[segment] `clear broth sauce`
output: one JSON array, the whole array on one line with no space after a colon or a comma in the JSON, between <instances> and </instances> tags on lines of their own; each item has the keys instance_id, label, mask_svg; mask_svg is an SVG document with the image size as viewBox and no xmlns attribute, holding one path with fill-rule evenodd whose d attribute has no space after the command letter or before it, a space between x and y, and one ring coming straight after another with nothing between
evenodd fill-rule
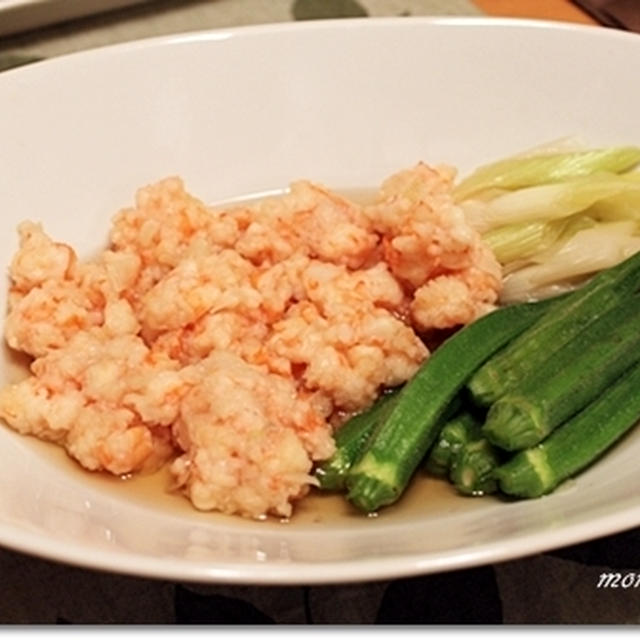
<instances>
[{"instance_id":1,"label":"clear broth sauce","mask_svg":"<svg viewBox=\"0 0 640 640\"><path fill-rule=\"evenodd\" d=\"M292 516L287 519L270 516L266 521L283 526L334 526L360 524L372 519L383 521L413 520L419 517L440 517L464 512L481 507L493 497L466 497L458 494L450 483L443 479L430 476L418 470L406 492L396 504L382 509L378 514L366 515L350 505L343 495L312 489L308 495L294 502ZM252 522L235 516L225 516L219 513L198 511L184 495L171 489L171 476L167 465L152 473L118 476L103 472L94 472L84 469L59 446L25 435L29 448L41 461L89 490L116 500L156 510L164 514L200 523L231 519L237 524Z\"/></svg>"}]
</instances>

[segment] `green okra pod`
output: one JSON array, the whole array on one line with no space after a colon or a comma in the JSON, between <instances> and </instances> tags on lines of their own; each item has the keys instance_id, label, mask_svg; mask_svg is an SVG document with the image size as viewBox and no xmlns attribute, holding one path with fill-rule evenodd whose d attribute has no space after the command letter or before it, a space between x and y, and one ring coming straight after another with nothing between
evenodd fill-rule
<instances>
[{"instance_id":1,"label":"green okra pod","mask_svg":"<svg viewBox=\"0 0 640 640\"><path fill-rule=\"evenodd\" d=\"M448 476L455 454L462 445L479 436L481 422L468 411L462 411L444 424L436 441L427 456L425 463L425 470L435 475L442 476Z\"/></svg>"},{"instance_id":2,"label":"green okra pod","mask_svg":"<svg viewBox=\"0 0 640 640\"><path fill-rule=\"evenodd\" d=\"M361 510L371 512L396 501L405 489L421 460L437 438L448 408L471 374L494 353L526 328L557 301L547 300L539 303L524 303L495 310L457 332L438 347L413 377L400 391L390 411L377 427L360 459L347 473L348 499Z\"/></svg>"},{"instance_id":3,"label":"green okra pod","mask_svg":"<svg viewBox=\"0 0 640 640\"><path fill-rule=\"evenodd\" d=\"M385 410L387 411L397 392L396 388L382 394L370 408L353 416L338 429L335 436L336 449L333 455L317 467L315 474L318 479L321 489L330 490L342 490L348 472L351 467L359 458Z\"/></svg>"},{"instance_id":4,"label":"green okra pod","mask_svg":"<svg viewBox=\"0 0 640 640\"><path fill-rule=\"evenodd\" d=\"M580 333L591 323L619 302L625 300L640 287L640 251L614 267L598 273L586 285L567 295L503 349L474 372L467 385L475 402L481 406L489 406L523 380L526 376L542 367L552 354Z\"/></svg>"},{"instance_id":5,"label":"green okra pod","mask_svg":"<svg viewBox=\"0 0 640 640\"><path fill-rule=\"evenodd\" d=\"M549 493L565 480L574 476L594 462L626 433L636 427L640 416L640 364L635 364L620 379L580 412L559 427L540 444L517 453L509 460L497 468L494 473L501 491L510 495L523 498L534 498Z\"/></svg>"},{"instance_id":6,"label":"green okra pod","mask_svg":"<svg viewBox=\"0 0 640 640\"><path fill-rule=\"evenodd\" d=\"M640 295L635 295L616 305L595 320L557 351L535 372L489 407L482 431L492 443L508 451L520 450L534 445L541 441L559 425L586 405L617 380L622 373L640 359Z\"/></svg>"}]
</instances>

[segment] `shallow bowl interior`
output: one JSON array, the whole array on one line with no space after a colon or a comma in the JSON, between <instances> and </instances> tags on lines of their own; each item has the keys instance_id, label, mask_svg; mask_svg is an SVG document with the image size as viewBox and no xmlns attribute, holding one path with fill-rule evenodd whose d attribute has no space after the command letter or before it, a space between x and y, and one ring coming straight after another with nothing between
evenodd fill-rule
<instances>
[{"instance_id":1,"label":"shallow bowl interior","mask_svg":"<svg viewBox=\"0 0 640 640\"><path fill-rule=\"evenodd\" d=\"M388 18L270 25L165 37L70 55L0 74L0 263L5 268L17 246L16 226L23 218L41 221L51 236L76 246L83 257L104 245L111 215L132 202L137 187L170 175L181 175L192 193L209 203L282 189L293 179L309 178L339 189L371 188L392 172L420 161L453 164L463 173L483 162L562 137L578 136L593 145L640 143L640 93L631 70L640 68L640 39L630 34L597 28L512 20ZM634 488L640 485L640 434L632 434L599 463L550 497L528 502L457 499L438 486L424 502L418 494L376 518L359 517L338 506L330 518L313 514L320 503L312 500L300 519L289 522L250 522L209 514L196 514L167 500L80 472L49 447L0 428L0 545L73 564L131 574L188 580L268 584L342 582L416 574L500 561L640 525L640 508ZM5 350L0 379L3 384L20 372L20 364ZM0 286L0 305L5 306L8 281Z\"/></svg>"}]
</instances>

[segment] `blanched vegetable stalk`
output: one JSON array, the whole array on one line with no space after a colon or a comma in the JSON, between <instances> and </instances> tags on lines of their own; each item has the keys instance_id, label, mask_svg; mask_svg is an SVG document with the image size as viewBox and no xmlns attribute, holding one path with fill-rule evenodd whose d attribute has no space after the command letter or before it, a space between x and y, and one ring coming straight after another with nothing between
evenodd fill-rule
<instances>
[{"instance_id":1,"label":"blanched vegetable stalk","mask_svg":"<svg viewBox=\"0 0 640 640\"><path fill-rule=\"evenodd\" d=\"M633 173L625 175L605 174L597 174L586 177L575 178L554 184L543 184L501 194L486 203L482 221L477 221L475 226L481 227L483 231L495 228L507 224L561 219L576 213L584 211L597 203L607 199L627 194L636 199L640 193L640 174Z\"/></svg>"},{"instance_id":2,"label":"blanched vegetable stalk","mask_svg":"<svg viewBox=\"0 0 640 640\"><path fill-rule=\"evenodd\" d=\"M507 224L491 230L484 234L483 239L489 246L500 263L504 265L538 255L559 241L572 236L583 229L590 229L597 225L598 221L589 215L584 213L557 220L548 221L544 220L538 220L531 222ZM547 260L533 257L532 261L546 262Z\"/></svg>"},{"instance_id":3,"label":"blanched vegetable stalk","mask_svg":"<svg viewBox=\"0 0 640 640\"><path fill-rule=\"evenodd\" d=\"M465 200L486 190L495 189L514 190L541 184L554 183L573 178L592 175L600 172L621 173L629 170L640 162L640 148L631 146L592 149L563 153L546 153L514 156L480 167L456 187L454 194L458 201Z\"/></svg>"},{"instance_id":4,"label":"blanched vegetable stalk","mask_svg":"<svg viewBox=\"0 0 640 640\"><path fill-rule=\"evenodd\" d=\"M637 227L635 222L628 220L616 222L597 223L590 227L577 230L570 238L556 246L531 257L529 263L519 268L506 270L501 297L502 303L512 303L532 298L537 299L575 288L598 272L615 266L640 250L640 235L635 235Z\"/></svg>"},{"instance_id":5,"label":"blanched vegetable stalk","mask_svg":"<svg viewBox=\"0 0 640 640\"><path fill-rule=\"evenodd\" d=\"M506 279L500 301L510 303L544 297L560 291L574 288L596 272L612 266L640 248L640 172L631 171L640 163L640 148L628 146L560 152L540 152L515 156L481 167L456 186L454 194L468 221L483 237L502 265ZM598 241L598 232L602 232L603 243Z\"/></svg>"}]
</instances>

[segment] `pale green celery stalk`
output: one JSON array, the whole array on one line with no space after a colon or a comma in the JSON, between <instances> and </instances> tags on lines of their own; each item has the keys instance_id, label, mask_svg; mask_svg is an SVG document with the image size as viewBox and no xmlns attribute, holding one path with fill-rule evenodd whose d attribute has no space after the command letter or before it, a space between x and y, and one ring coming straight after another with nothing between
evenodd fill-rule
<instances>
[{"instance_id":1,"label":"pale green celery stalk","mask_svg":"<svg viewBox=\"0 0 640 640\"><path fill-rule=\"evenodd\" d=\"M542 153L538 155L521 155L513 156L482 166L458 184L454 190L454 198L459 201L470 198L487 189L497 188L510 190L562 181L590 175L600 172L621 173L629 170L640 163L640 148L633 146L621 146L598 149L592 149L561 153Z\"/></svg>"},{"instance_id":2,"label":"pale green celery stalk","mask_svg":"<svg viewBox=\"0 0 640 640\"><path fill-rule=\"evenodd\" d=\"M640 192L633 190L633 191L622 193L602 200L596 203L589 209L589 213L597 220L606 222L625 220L634 220L640 223Z\"/></svg>"},{"instance_id":3,"label":"pale green celery stalk","mask_svg":"<svg viewBox=\"0 0 640 640\"><path fill-rule=\"evenodd\" d=\"M572 215L560 220L556 220L549 223L549 225L557 229L558 233L556 241L564 244L576 233L585 229L589 229L595 227L599 222L587 211Z\"/></svg>"},{"instance_id":4,"label":"pale green celery stalk","mask_svg":"<svg viewBox=\"0 0 640 640\"><path fill-rule=\"evenodd\" d=\"M560 183L524 188L499 196L486 204L484 211L484 225L487 230L506 224L559 219L587 209L601 200L624 194L640 195L640 174L629 174L625 177L611 174L598 174L585 178L578 178Z\"/></svg>"},{"instance_id":5,"label":"pale green celery stalk","mask_svg":"<svg viewBox=\"0 0 640 640\"><path fill-rule=\"evenodd\" d=\"M483 235L483 239L493 252L497 260L503 265L526 258L547 248L557 239L561 230L559 226L549 222L535 221L528 223L519 223L507 225L493 229Z\"/></svg>"},{"instance_id":6,"label":"pale green celery stalk","mask_svg":"<svg viewBox=\"0 0 640 640\"><path fill-rule=\"evenodd\" d=\"M483 239L493 252L497 260L503 265L524 258L549 246L549 223L541 221L535 221L528 223L518 223L501 226L490 230L483 235Z\"/></svg>"},{"instance_id":7,"label":"pale green celery stalk","mask_svg":"<svg viewBox=\"0 0 640 640\"><path fill-rule=\"evenodd\" d=\"M563 219L550 221L539 221L520 223L516 223L495 228L483 234L483 238L503 266L515 262L524 260L551 248L559 241L565 242L568 238L578 231L595 225L596 221L592 216L582 213L578 213Z\"/></svg>"},{"instance_id":8,"label":"pale green celery stalk","mask_svg":"<svg viewBox=\"0 0 640 640\"><path fill-rule=\"evenodd\" d=\"M551 249L532 256L529 265L510 273L505 277L501 297L502 303L514 303L538 297L538 292L555 284L574 280L578 282L595 273L615 265L640 250L640 236L634 234L637 222L630 220L617 222L600 223L588 228L577 231L565 241L556 243Z\"/></svg>"}]
</instances>

